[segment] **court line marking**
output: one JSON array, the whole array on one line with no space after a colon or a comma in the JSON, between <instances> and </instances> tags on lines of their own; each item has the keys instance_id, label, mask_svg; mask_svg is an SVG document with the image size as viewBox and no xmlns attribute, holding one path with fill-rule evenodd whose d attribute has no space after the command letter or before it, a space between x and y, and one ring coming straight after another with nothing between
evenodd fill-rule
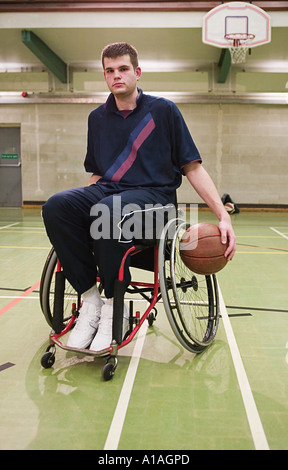
<instances>
[{"instance_id":1,"label":"court line marking","mask_svg":"<svg viewBox=\"0 0 288 470\"><path fill-rule=\"evenodd\" d=\"M42 281L38 281L38 282L29 288L18 297L13 300L5 306L4 307L0 309L0 316L13 307L24 298L26 297L40 286L40 282Z\"/></svg>"},{"instance_id":2,"label":"court line marking","mask_svg":"<svg viewBox=\"0 0 288 470\"><path fill-rule=\"evenodd\" d=\"M17 223L13 223L5 226L0 227L0 231L1 230L14 226L19 224L21 222L15 222Z\"/></svg>"},{"instance_id":3,"label":"court line marking","mask_svg":"<svg viewBox=\"0 0 288 470\"><path fill-rule=\"evenodd\" d=\"M2 233L7 233L24 234L31 234L31 233L35 234L39 234L41 235L46 233L45 230L41 229L40 229L36 231L35 229L23 230L21 227L21 230L18 226L19 230L12 230L2 229Z\"/></svg>"},{"instance_id":4,"label":"court line marking","mask_svg":"<svg viewBox=\"0 0 288 470\"><path fill-rule=\"evenodd\" d=\"M270 238L275 239L279 239L279 236L267 235L263 236L259 235L237 235L237 239L242 238L249 238L264 239L268 239L266 238L272 239Z\"/></svg>"},{"instance_id":5,"label":"court line marking","mask_svg":"<svg viewBox=\"0 0 288 470\"><path fill-rule=\"evenodd\" d=\"M275 227L270 227L270 229L284 238L288 240L288 236L274 228Z\"/></svg>"},{"instance_id":6,"label":"court line marking","mask_svg":"<svg viewBox=\"0 0 288 470\"><path fill-rule=\"evenodd\" d=\"M252 437L254 444L256 450L270 450L260 417L256 405L241 357L228 314L220 288L218 284L221 315L232 358L240 389Z\"/></svg>"},{"instance_id":7,"label":"court line marking","mask_svg":"<svg viewBox=\"0 0 288 470\"><path fill-rule=\"evenodd\" d=\"M0 248L3 249L20 249L43 250L47 250L51 249L51 245L50 247L32 246L16 246L4 245L0 245Z\"/></svg>"},{"instance_id":8,"label":"court line marking","mask_svg":"<svg viewBox=\"0 0 288 470\"><path fill-rule=\"evenodd\" d=\"M29 297L29 298L18 296L0 296L0 300L3 299L11 299L28 300L39 300L39 295L38 297L30 296Z\"/></svg>"},{"instance_id":9,"label":"court line marking","mask_svg":"<svg viewBox=\"0 0 288 470\"><path fill-rule=\"evenodd\" d=\"M24 231L29 230L41 230L45 232L45 228L42 223L41 225L37 226L22 226L14 227L13 231L12 229L11 231L17 233L22 230ZM21 223L19 222L15 223L19 225ZM16 224L12 224L12 226L14 225ZM9 226L6 227L9 228Z\"/></svg>"},{"instance_id":10,"label":"court line marking","mask_svg":"<svg viewBox=\"0 0 288 470\"><path fill-rule=\"evenodd\" d=\"M135 344L130 362L120 394L118 401L110 427L103 450L117 450L121 435L133 387L141 355L145 340L148 327L148 322L145 321L138 333L138 336Z\"/></svg>"},{"instance_id":11,"label":"court line marking","mask_svg":"<svg viewBox=\"0 0 288 470\"><path fill-rule=\"evenodd\" d=\"M5 363L1 365L0 366L0 372L1 372L11 367L15 366L15 364L10 362L6 362L8 363Z\"/></svg>"},{"instance_id":12,"label":"court line marking","mask_svg":"<svg viewBox=\"0 0 288 470\"><path fill-rule=\"evenodd\" d=\"M288 253L288 252L281 251L277 251L275 250L277 249L272 249L276 251L273 251L266 252L260 251L237 251L237 255L240 254L260 254L277 255L287 255ZM280 250L280 248L278 249Z\"/></svg>"},{"instance_id":13,"label":"court line marking","mask_svg":"<svg viewBox=\"0 0 288 470\"><path fill-rule=\"evenodd\" d=\"M270 450L259 415L250 386L244 367L236 341L221 292L219 286L219 294L221 315L236 373L244 405L255 448L257 450ZM141 326L142 334L138 336L135 344L130 362L120 394L103 450L117 450L119 443L127 411L138 367L148 327L146 322Z\"/></svg>"}]
</instances>

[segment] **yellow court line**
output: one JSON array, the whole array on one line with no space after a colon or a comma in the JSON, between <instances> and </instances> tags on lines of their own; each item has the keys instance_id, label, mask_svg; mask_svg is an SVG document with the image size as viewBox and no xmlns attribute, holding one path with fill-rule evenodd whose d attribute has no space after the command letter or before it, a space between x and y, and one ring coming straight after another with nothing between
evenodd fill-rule
<instances>
[{"instance_id":1,"label":"yellow court line","mask_svg":"<svg viewBox=\"0 0 288 470\"><path fill-rule=\"evenodd\" d=\"M50 247L43 247L39 246L35 247L27 246L0 246L0 248L7 249L5 248L20 249L33 249L48 250L52 248Z\"/></svg>"},{"instance_id":2,"label":"yellow court line","mask_svg":"<svg viewBox=\"0 0 288 470\"><path fill-rule=\"evenodd\" d=\"M19 233L24 234L22 233L28 234L32 233L41 234L46 233L45 230L41 229L38 229L42 231L35 231L19 230L1 230L1 233L14 233L21 234Z\"/></svg>"},{"instance_id":3,"label":"yellow court line","mask_svg":"<svg viewBox=\"0 0 288 470\"><path fill-rule=\"evenodd\" d=\"M284 237L278 236L266 236L262 235L264 236L253 235L255 236L251 235L236 235L237 240L239 238L262 238L267 239L265 238L280 239Z\"/></svg>"},{"instance_id":4,"label":"yellow court line","mask_svg":"<svg viewBox=\"0 0 288 470\"><path fill-rule=\"evenodd\" d=\"M273 251L269 251L265 252L261 251L236 251L236 254L268 254L273 255L277 254L282 255L286 255L288 254L288 250L287 252Z\"/></svg>"},{"instance_id":5,"label":"yellow court line","mask_svg":"<svg viewBox=\"0 0 288 470\"><path fill-rule=\"evenodd\" d=\"M276 254L287 255L288 253L288 251L264 251L238 251L237 249L236 254L268 254L272 255ZM51 249L51 245L50 247L34 246L24 246L0 245L0 249L5 249L9 248L16 249L33 249L46 250Z\"/></svg>"}]
</instances>

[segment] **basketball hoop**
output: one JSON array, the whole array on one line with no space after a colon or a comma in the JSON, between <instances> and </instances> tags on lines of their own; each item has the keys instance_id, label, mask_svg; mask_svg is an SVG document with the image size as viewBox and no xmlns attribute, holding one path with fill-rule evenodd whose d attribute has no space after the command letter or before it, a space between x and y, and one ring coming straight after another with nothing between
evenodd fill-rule
<instances>
[{"instance_id":1,"label":"basketball hoop","mask_svg":"<svg viewBox=\"0 0 288 470\"><path fill-rule=\"evenodd\" d=\"M230 42L228 46L231 56L231 60L232 64L241 63L245 63L246 59L246 55L249 48L249 43L255 38L255 34L243 33L229 33L224 36L227 41Z\"/></svg>"}]
</instances>

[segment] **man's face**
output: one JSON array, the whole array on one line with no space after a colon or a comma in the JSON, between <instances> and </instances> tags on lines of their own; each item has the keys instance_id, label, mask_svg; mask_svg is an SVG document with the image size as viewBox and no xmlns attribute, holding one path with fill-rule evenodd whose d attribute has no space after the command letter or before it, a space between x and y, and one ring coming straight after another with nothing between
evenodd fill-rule
<instances>
[{"instance_id":1,"label":"man's face","mask_svg":"<svg viewBox=\"0 0 288 470\"><path fill-rule=\"evenodd\" d=\"M116 96L129 96L134 92L137 87L137 82L141 75L141 71L140 67L133 68L130 58L129 54L124 55L116 58L104 58L104 77L110 91Z\"/></svg>"}]
</instances>

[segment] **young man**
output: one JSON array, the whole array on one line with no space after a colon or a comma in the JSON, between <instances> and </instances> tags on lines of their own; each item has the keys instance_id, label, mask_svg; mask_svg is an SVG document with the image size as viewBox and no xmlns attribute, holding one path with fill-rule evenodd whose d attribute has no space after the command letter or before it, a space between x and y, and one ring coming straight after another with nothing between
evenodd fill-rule
<instances>
[{"instance_id":1,"label":"young man","mask_svg":"<svg viewBox=\"0 0 288 470\"><path fill-rule=\"evenodd\" d=\"M137 52L134 47L125 43L115 43L105 47L101 54L105 80L111 93L106 103L93 111L89 116L87 153L85 161L85 169L92 174L86 187L67 190L52 196L43 207L43 216L47 232L59 258L67 278L76 291L82 294L83 302L77 323L68 340L68 346L75 348L88 348L97 351L108 348L112 340L113 288L123 254L133 242L121 234L121 223L134 203L144 213L147 206L165 207L174 203L176 189L180 186L183 173L197 192L218 218L223 243L230 242L225 255L231 261L235 251L236 241L230 218L223 205L213 182L201 164L202 160L179 110L171 101L146 95L136 85L141 76ZM93 232L92 215L100 217L104 214L108 220L109 236L100 236L104 226L98 225L98 233ZM97 268L103 284L107 301L103 303L95 284ZM129 268L125 273L126 285L130 282Z\"/></svg>"}]
</instances>

